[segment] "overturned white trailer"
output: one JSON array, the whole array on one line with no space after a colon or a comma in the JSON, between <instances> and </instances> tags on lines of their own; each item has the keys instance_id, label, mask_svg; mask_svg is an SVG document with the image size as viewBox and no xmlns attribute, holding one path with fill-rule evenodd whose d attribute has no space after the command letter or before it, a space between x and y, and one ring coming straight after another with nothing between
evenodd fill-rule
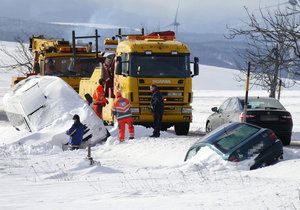
<instances>
[{"instance_id":1,"label":"overturned white trailer","mask_svg":"<svg viewBox=\"0 0 300 210\"><path fill-rule=\"evenodd\" d=\"M3 97L4 109L11 124L18 130L27 130L33 132L37 132L48 127L66 127L66 123L72 123L72 115L77 114L80 116L82 123L87 125L90 131L88 132L92 134L91 143L95 144L106 139L107 135L107 131L103 123L85 101L66 83L61 79L57 77L47 76L33 76L21 81Z\"/></svg>"}]
</instances>

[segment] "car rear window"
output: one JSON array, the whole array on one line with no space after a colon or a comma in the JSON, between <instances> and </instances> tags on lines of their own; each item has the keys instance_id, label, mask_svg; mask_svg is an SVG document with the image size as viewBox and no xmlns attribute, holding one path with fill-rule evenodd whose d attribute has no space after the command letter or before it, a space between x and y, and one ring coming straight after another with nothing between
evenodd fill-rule
<instances>
[{"instance_id":1,"label":"car rear window","mask_svg":"<svg viewBox=\"0 0 300 210\"><path fill-rule=\"evenodd\" d=\"M249 137L253 135L259 131L259 128L255 127L245 124L240 124L239 126L234 129L227 131L224 128L224 134L218 138L217 142L214 144L216 148L218 148L221 152L225 153L227 152L245 140Z\"/></svg>"},{"instance_id":2,"label":"car rear window","mask_svg":"<svg viewBox=\"0 0 300 210\"><path fill-rule=\"evenodd\" d=\"M276 109L285 110L285 109L281 103L277 100L272 98L249 98L248 105L248 109L269 109L267 108L273 109L271 108ZM242 105L244 105L244 100L242 100Z\"/></svg>"}]
</instances>

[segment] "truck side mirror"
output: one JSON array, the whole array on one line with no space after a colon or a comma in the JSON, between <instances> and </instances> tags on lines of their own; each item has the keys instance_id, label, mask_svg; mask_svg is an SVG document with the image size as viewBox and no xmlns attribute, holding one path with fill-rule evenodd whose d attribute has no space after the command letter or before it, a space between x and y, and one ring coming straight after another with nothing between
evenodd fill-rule
<instances>
[{"instance_id":1,"label":"truck side mirror","mask_svg":"<svg viewBox=\"0 0 300 210\"><path fill-rule=\"evenodd\" d=\"M198 57L194 57L194 76L199 75L199 58Z\"/></svg>"},{"instance_id":2,"label":"truck side mirror","mask_svg":"<svg viewBox=\"0 0 300 210\"><path fill-rule=\"evenodd\" d=\"M118 75L122 75L122 58L119 56L117 56L116 59L116 74Z\"/></svg>"}]
</instances>

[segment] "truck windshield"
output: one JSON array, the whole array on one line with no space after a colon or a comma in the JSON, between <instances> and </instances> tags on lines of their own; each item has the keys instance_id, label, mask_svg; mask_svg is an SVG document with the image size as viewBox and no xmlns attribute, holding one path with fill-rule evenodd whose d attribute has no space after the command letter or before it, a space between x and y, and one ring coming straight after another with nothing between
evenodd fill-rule
<instances>
[{"instance_id":1,"label":"truck windshield","mask_svg":"<svg viewBox=\"0 0 300 210\"><path fill-rule=\"evenodd\" d=\"M80 58L76 57L75 59L72 57L53 57L49 58L45 58L45 75L65 76L90 77L92 74L95 67L99 66L99 59L88 57L82 57Z\"/></svg>"},{"instance_id":2,"label":"truck windshield","mask_svg":"<svg viewBox=\"0 0 300 210\"><path fill-rule=\"evenodd\" d=\"M154 54L149 55L141 54L132 54L130 57L130 63L129 72L130 76L139 77L190 77L190 67L189 54L176 54L178 55Z\"/></svg>"}]
</instances>

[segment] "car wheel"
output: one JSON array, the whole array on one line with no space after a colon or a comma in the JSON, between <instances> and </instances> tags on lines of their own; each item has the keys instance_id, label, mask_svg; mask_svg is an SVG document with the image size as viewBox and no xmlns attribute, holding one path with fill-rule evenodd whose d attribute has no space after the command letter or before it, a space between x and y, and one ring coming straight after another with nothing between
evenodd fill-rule
<instances>
[{"instance_id":1,"label":"car wheel","mask_svg":"<svg viewBox=\"0 0 300 210\"><path fill-rule=\"evenodd\" d=\"M250 170L252 170L268 166L272 165L278 162L280 157L281 160L282 156L281 154L279 157L274 157L274 158L262 161L255 162L250 168Z\"/></svg>"},{"instance_id":2,"label":"car wheel","mask_svg":"<svg viewBox=\"0 0 300 210\"><path fill-rule=\"evenodd\" d=\"M267 166L267 164L263 162L261 163L257 163L253 164L250 168L250 170L253 170Z\"/></svg>"},{"instance_id":3,"label":"car wheel","mask_svg":"<svg viewBox=\"0 0 300 210\"><path fill-rule=\"evenodd\" d=\"M212 126L210 122L208 121L206 125L206 133L208 133L212 131Z\"/></svg>"},{"instance_id":4,"label":"car wheel","mask_svg":"<svg viewBox=\"0 0 300 210\"><path fill-rule=\"evenodd\" d=\"M290 145L291 139L291 135L286 135L288 136L283 136L279 139L281 140L283 145L286 146Z\"/></svg>"}]
</instances>

